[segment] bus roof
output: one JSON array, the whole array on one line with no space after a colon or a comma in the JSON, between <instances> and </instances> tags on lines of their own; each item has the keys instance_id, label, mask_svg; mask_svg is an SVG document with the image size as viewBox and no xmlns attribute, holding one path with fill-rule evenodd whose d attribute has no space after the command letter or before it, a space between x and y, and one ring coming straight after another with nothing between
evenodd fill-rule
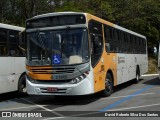
<instances>
[{"instance_id":1,"label":"bus roof","mask_svg":"<svg viewBox=\"0 0 160 120\"><path fill-rule=\"evenodd\" d=\"M127 29L114 24L115 28L116 28L123 31L130 33L130 34L138 36L143 38L146 39L146 37L145 36L135 32Z\"/></svg>"},{"instance_id":2,"label":"bus roof","mask_svg":"<svg viewBox=\"0 0 160 120\"><path fill-rule=\"evenodd\" d=\"M0 23L0 28L3 28L12 30L23 31L25 28L17 26L10 25L6 24Z\"/></svg>"},{"instance_id":3,"label":"bus roof","mask_svg":"<svg viewBox=\"0 0 160 120\"><path fill-rule=\"evenodd\" d=\"M113 26L112 27L116 28L125 32L138 36L143 38L146 39L146 37L140 34L127 29L120 26L112 23L110 22L95 16L88 13L78 12L56 12L52 13L48 13L35 16L27 20L37 19L40 18L53 16L62 15L70 15L79 14L83 14L87 15L87 14L97 19L104 24L106 24L110 26L111 23ZM110 24L108 24L109 22Z\"/></svg>"},{"instance_id":4,"label":"bus roof","mask_svg":"<svg viewBox=\"0 0 160 120\"><path fill-rule=\"evenodd\" d=\"M86 13L78 12L55 12L51 13L48 13L35 16L27 20L40 18L53 16L62 15L68 15L66 14L70 15L73 14L71 15L78 14L84 14Z\"/></svg>"}]
</instances>

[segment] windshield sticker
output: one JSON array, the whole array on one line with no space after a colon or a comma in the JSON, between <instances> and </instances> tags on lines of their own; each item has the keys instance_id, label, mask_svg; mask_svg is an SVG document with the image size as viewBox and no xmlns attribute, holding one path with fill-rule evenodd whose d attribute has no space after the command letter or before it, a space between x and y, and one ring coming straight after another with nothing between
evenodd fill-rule
<instances>
[{"instance_id":1,"label":"windshield sticker","mask_svg":"<svg viewBox=\"0 0 160 120\"><path fill-rule=\"evenodd\" d=\"M52 62L53 60L52 64L60 64L61 62L61 56L59 55L53 55L52 58Z\"/></svg>"}]
</instances>

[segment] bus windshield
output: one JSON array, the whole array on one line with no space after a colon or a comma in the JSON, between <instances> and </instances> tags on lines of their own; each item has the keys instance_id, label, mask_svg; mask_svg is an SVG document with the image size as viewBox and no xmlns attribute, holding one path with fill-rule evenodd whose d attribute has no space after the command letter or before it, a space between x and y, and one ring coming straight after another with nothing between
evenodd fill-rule
<instances>
[{"instance_id":1,"label":"bus windshield","mask_svg":"<svg viewBox=\"0 0 160 120\"><path fill-rule=\"evenodd\" d=\"M27 55L27 64L32 66L45 65L62 65L79 64L88 61L89 57L88 38L86 29L66 29L64 30L44 31L28 32L27 35L28 46Z\"/></svg>"}]
</instances>

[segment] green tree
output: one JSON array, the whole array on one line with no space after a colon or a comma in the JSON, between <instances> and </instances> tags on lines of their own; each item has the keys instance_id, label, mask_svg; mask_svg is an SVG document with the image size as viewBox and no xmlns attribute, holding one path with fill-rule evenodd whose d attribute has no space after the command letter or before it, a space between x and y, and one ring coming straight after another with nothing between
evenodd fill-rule
<instances>
[{"instance_id":1,"label":"green tree","mask_svg":"<svg viewBox=\"0 0 160 120\"><path fill-rule=\"evenodd\" d=\"M0 5L0 21L4 23L12 24L16 25L25 26L25 20L32 17L36 15L53 12L62 12L66 11L81 12L87 12L97 16L114 23L121 26L139 33L144 35L147 37L149 45L153 45L160 41L160 0L1 0Z\"/></svg>"}]
</instances>

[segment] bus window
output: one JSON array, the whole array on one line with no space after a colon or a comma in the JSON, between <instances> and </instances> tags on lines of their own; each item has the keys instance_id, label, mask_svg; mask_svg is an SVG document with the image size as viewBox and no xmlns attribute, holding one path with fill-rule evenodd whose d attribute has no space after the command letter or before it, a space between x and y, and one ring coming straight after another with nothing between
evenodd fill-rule
<instances>
[{"instance_id":1,"label":"bus window","mask_svg":"<svg viewBox=\"0 0 160 120\"><path fill-rule=\"evenodd\" d=\"M7 41L7 31L2 30L1 28L0 31L0 43L6 43Z\"/></svg>"},{"instance_id":2,"label":"bus window","mask_svg":"<svg viewBox=\"0 0 160 120\"><path fill-rule=\"evenodd\" d=\"M103 49L103 47L102 36L91 34L91 56L92 66L95 66L96 64L99 60L101 56Z\"/></svg>"},{"instance_id":3,"label":"bus window","mask_svg":"<svg viewBox=\"0 0 160 120\"><path fill-rule=\"evenodd\" d=\"M7 56L8 51L7 46L7 44L5 43L0 43L0 56Z\"/></svg>"},{"instance_id":4,"label":"bus window","mask_svg":"<svg viewBox=\"0 0 160 120\"><path fill-rule=\"evenodd\" d=\"M107 52L110 52L111 51L110 44L111 43L105 43L106 48Z\"/></svg>"},{"instance_id":5,"label":"bus window","mask_svg":"<svg viewBox=\"0 0 160 120\"><path fill-rule=\"evenodd\" d=\"M7 42L7 31L5 31L1 29L0 30L0 56L7 56L8 52L8 48L7 50L8 47Z\"/></svg>"},{"instance_id":6,"label":"bus window","mask_svg":"<svg viewBox=\"0 0 160 120\"><path fill-rule=\"evenodd\" d=\"M9 56L14 56L18 57L19 56L25 56L24 50L23 52L19 47L20 44L19 39L20 35L19 37L19 31L11 31L10 29L9 34Z\"/></svg>"}]
</instances>

